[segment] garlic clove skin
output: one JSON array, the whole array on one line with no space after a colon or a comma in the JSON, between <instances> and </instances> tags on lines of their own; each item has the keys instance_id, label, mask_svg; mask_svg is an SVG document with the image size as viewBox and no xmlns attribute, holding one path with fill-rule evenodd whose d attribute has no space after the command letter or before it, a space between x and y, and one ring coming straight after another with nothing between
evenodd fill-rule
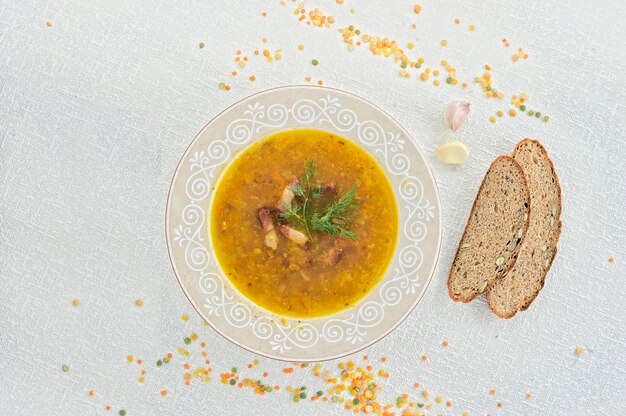
<instances>
[{"instance_id":1,"label":"garlic clove skin","mask_svg":"<svg viewBox=\"0 0 626 416\"><path fill-rule=\"evenodd\" d=\"M458 141L453 141L439 146L436 152L437 157L444 163L449 164L464 164L469 156L469 151L467 147L462 143Z\"/></svg>"},{"instance_id":2,"label":"garlic clove skin","mask_svg":"<svg viewBox=\"0 0 626 416\"><path fill-rule=\"evenodd\" d=\"M470 110L470 103L462 100L457 100L449 103L446 107L444 111L444 124L455 132L457 132L465 120Z\"/></svg>"}]
</instances>

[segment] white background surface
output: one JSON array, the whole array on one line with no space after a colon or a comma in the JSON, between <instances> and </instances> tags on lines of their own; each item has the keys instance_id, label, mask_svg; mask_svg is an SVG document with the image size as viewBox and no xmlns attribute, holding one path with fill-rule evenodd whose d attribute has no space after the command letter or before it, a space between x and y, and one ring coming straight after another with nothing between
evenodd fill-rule
<instances>
[{"instance_id":1,"label":"white background surface","mask_svg":"<svg viewBox=\"0 0 626 416\"><path fill-rule=\"evenodd\" d=\"M152 362L176 348L191 330L209 343L215 374L256 358L203 327L177 285L168 263L163 232L164 206L171 173L190 140L211 117L236 100L263 88L298 83L310 76L373 101L397 118L416 138L432 164L440 188L444 217L443 249L438 269L424 298L404 325L365 352L373 357L388 356L390 376L382 394L390 401L403 392L417 393L411 386L416 381L455 404L443 414L580 415L626 415L626 178L625 5L621 2L555 1L493 2L421 2L424 11L414 16L411 2L318 2L339 21L330 29L318 29L296 21L292 4L282 8L279 2L149 1L28 1L0 0L0 414L31 415L105 414L106 403L129 414L234 414L237 406L258 415L347 414L339 405L292 403L286 393L260 397L218 382L184 386L179 368L148 372L146 384L137 383L138 370L124 360L128 353ZM525 137L540 138L552 156L563 188L563 231L556 259L543 291L530 310L507 322L493 317L482 299L463 306L448 299L445 285L448 269L478 184L490 162ZM431 66L445 58L458 68L459 78L471 83L468 90L400 78L389 60L372 56L365 48L349 53L336 30L352 23L367 33L393 37L403 45L412 40ZM474 107L459 138L472 150L469 162L461 168L442 166L434 157L434 149L451 136L439 122L443 105L455 98L470 98ZM549 124L524 115L489 124L488 117L509 103L485 98L470 81L491 63L495 86L506 93L529 92L529 105L551 116ZM272 64L256 59L243 71L234 65L234 50L263 49L262 37L270 49L283 48L283 60ZM272 381L282 385L295 381L279 373L285 364L263 360L258 371L269 370ZM531 55L527 61L513 63L510 56L520 46ZM234 86L230 93L216 89L221 80ZM311 372L303 372L302 382L315 387ZM578 345L588 351L580 358L573 353ZM512 47L506 50L499 41L506 36ZM64 362L72 368L66 374L59 370ZM80 308L70 306L73 298L81 299ZM179 320L182 312L190 313L189 322ZM438 45L443 37L450 42L446 49ZM136 297L144 300L142 308L134 307ZM163 387L171 392L165 399L159 395ZM235 69L245 76L229 77ZM246 80L254 72L257 82Z\"/></svg>"}]
</instances>

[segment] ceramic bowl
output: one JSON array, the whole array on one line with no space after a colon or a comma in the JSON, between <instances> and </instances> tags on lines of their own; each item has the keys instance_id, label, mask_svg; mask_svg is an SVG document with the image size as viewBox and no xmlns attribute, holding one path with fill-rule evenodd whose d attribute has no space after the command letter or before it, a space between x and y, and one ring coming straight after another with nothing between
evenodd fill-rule
<instances>
[{"instance_id":1,"label":"ceramic bowl","mask_svg":"<svg viewBox=\"0 0 626 416\"><path fill-rule=\"evenodd\" d=\"M173 175L166 206L166 239L173 270L184 293L201 317L222 335L237 345L266 357L289 361L308 362L337 358L360 350L376 342L396 328L413 310L425 292L435 269L441 244L442 222L437 187L431 170L414 139L391 117L375 105L349 93L329 88L306 86L290 86L263 91L242 100L220 113L197 134L183 155ZM238 292L222 272L216 259L208 229L212 194L222 171L245 148L257 139L279 131L302 128L325 130L347 138L365 149L378 161L390 180L398 206L399 228L396 250L383 278L372 291L352 307L332 315L313 319L297 319L278 316L257 306Z\"/></svg>"}]
</instances>

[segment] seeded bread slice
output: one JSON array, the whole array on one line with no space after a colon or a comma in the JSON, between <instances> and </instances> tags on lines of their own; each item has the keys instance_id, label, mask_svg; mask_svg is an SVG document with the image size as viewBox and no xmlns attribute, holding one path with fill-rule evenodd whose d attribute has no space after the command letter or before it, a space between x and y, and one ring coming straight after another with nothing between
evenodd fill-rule
<instances>
[{"instance_id":1,"label":"seeded bread slice","mask_svg":"<svg viewBox=\"0 0 626 416\"><path fill-rule=\"evenodd\" d=\"M546 275L556 254L558 241L561 231L561 191L557 175L545 149L538 141L526 139L517 144L513 154L514 159L520 163L526 175L531 195L531 205L529 230L521 248L518 260L510 271L490 288L487 294L487 302L492 311L501 318L511 318L519 311L526 310L536 297L544 285Z\"/></svg>"},{"instance_id":2,"label":"seeded bread slice","mask_svg":"<svg viewBox=\"0 0 626 416\"><path fill-rule=\"evenodd\" d=\"M489 288L511 268L515 262L522 242L526 234L529 220L530 195L526 179L521 167L514 159L508 156L500 156L492 164L488 170L478 191L462 238L459 245L448 279L448 287L449 295L454 301L469 302Z\"/></svg>"}]
</instances>

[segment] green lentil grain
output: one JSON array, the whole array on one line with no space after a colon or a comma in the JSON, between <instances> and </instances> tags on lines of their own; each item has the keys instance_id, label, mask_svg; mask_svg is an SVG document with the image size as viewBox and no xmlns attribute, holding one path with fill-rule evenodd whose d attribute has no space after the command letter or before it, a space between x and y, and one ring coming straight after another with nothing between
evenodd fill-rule
<instances>
[{"instance_id":1,"label":"green lentil grain","mask_svg":"<svg viewBox=\"0 0 626 416\"><path fill-rule=\"evenodd\" d=\"M189 337L185 337L184 339L184 343L187 345L189 345L191 343L191 339Z\"/></svg>"}]
</instances>

